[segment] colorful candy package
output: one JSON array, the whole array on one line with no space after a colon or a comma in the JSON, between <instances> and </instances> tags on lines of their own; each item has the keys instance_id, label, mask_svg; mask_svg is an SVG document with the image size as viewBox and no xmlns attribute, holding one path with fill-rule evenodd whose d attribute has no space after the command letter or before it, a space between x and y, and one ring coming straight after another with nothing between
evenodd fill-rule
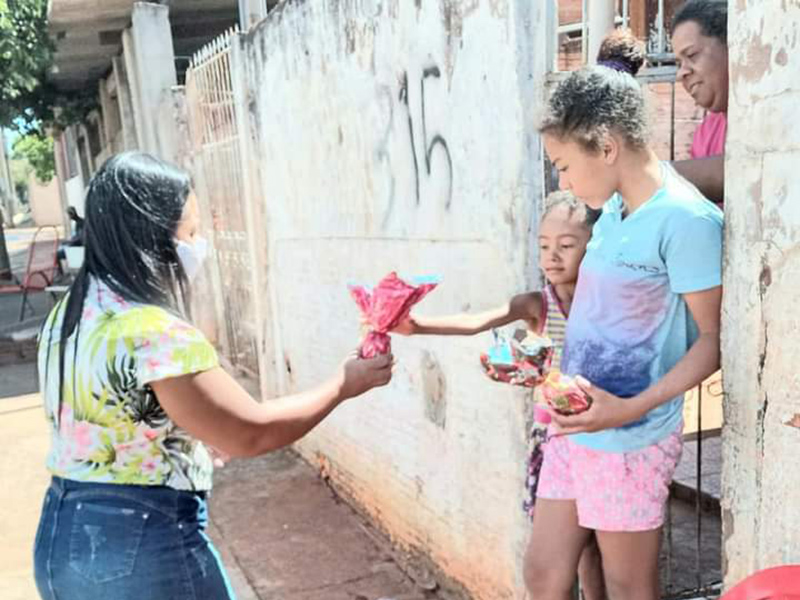
<instances>
[{"instance_id":1,"label":"colorful candy package","mask_svg":"<svg viewBox=\"0 0 800 600\"><path fill-rule=\"evenodd\" d=\"M564 375L557 371L551 371L545 380L541 388L542 395L547 403L558 413L564 415L573 415L586 411L591 405L592 399L575 383L574 378Z\"/></svg>"},{"instance_id":2,"label":"colorful candy package","mask_svg":"<svg viewBox=\"0 0 800 600\"><path fill-rule=\"evenodd\" d=\"M534 387L542 383L550 369L554 350L552 342L549 338L527 333L523 330L519 330L509 337L494 330L495 342L488 352L481 354L480 360L486 374L495 381L526 387Z\"/></svg>"},{"instance_id":3,"label":"colorful candy package","mask_svg":"<svg viewBox=\"0 0 800 600\"><path fill-rule=\"evenodd\" d=\"M410 312L411 308L437 286L439 280L429 277L413 279L414 285L405 282L392 272L379 282L377 286L371 289L361 285L349 285L351 295L359 307L364 317L367 333L359 349L359 357L370 358L391 352L391 340L388 332L398 325Z\"/></svg>"}]
</instances>

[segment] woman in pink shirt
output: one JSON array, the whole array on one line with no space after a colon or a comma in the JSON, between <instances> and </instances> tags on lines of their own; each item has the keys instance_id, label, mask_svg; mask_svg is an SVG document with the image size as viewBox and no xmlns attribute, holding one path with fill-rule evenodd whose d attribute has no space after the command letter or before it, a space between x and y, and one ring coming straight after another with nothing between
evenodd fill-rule
<instances>
[{"instance_id":1,"label":"woman in pink shirt","mask_svg":"<svg viewBox=\"0 0 800 600\"><path fill-rule=\"evenodd\" d=\"M672 44L678 66L677 79L700 107L708 111L704 119L695 131L690 152L692 159L710 159L701 161L681 161L675 164L676 169L699 187L708 196L717 201L722 201L722 178L724 149L727 126L728 85L727 18L727 0L688 0L676 14L673 20ZM713 192L704 184L707 177L711 186L718 186L718 192Z\"/></svg>"},{"instance_id":2,"label":"woman in pink shirt","mask_svg":"<svg viewBox=\"0 0 800 600\"><path fill-rule=\"evenodd\" d=\"M677 79L700 106L709 112L695 132L691 150L692 159L723 154L726 129L726 117L728 98L727 6L726 0L689 0L676 14L673 23L672 41L678 67Z\"/></svg>"},{"instance_id":3,"label":"woman in pink shirt","mask_svg":"<svg viewBox=\"0 0 800 600\"><path fill-rule=\"evenodd\" d=\"M724 151L727 125L726 113L717 113L709 112L694 132L692 144L690 150L690 156L694 159L700 159L704 158L724 155Z\"/></svg>"}]
</instances>

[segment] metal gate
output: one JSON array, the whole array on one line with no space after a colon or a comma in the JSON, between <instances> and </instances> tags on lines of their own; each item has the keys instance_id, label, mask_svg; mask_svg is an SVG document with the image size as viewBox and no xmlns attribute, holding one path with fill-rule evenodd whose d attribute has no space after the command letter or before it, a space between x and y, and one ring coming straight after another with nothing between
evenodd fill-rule
<instances>
[{"instance_id":1,"label":"metal gate","mask_svg":"<svg viewBox=\"0 0 800 600\"><path fill-rule=\"evenodd\" d=\"M195 182L199 202L213 221L213 284L222 300L223 315L217 315L220 325L224 324L227 343L226 351L234 366L249 376L258 379L258 330L255 307L254 264L249 236L241 154L239 142L240 129L237 124L231 73L231 44L237 34L232 30L213 41L194 56L186 75L186 96L190 126Z\"/></svg>"}]
</instances>

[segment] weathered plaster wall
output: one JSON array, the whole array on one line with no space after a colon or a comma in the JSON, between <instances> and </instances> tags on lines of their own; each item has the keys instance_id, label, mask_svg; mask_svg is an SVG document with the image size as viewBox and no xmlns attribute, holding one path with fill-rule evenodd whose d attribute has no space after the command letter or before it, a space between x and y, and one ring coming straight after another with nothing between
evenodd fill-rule
<instances>
[{"instance_id":1,"label":"weathered plaster wall","mask_svg":"<svg viewBox=\"0 0 800 600\"><path fill-rule=\"evenodd\" d=\"M437 314L492 306L537 283L535 235L541 190L541 148L532 123L544 92L544 3L520 0L422 1L327 1L287 2L240 42L238 65L246 65L243 111L257 133L245 141L251 194L257 201L257 254L264 281L261 313L272 330L266 339L276 367L263 371L282 393L307 388L332 372L358 341L359 316L345 286L352 281L373 283L388 272L441 275L442 283L419 310ZM521 510L528 415L525 395L490 382L481 374L477 357L489 342L489 336L472 339L434 338L394 339L398 368L391 386L346 404L298 447L328 470L336 482L403 545L424 550L444 571L480 598L522 598L521 557L529 528Z\"/></svg>"},{"instance_id":2,"label":"weathered plaster wall","mask_svg":"<svg viewBox=\"0 0 800 600\"><path fill-rule=\"evenodd\" d=\"M800 188L800 129L796 125L800 116L800 4L777 0L731 0L729 28L730 77L731 84L726 174L726 247L723 352L726 397L723 484L724 553L727 585L734 584L756 570L785 563L800 563L800 472L795 465L800 450L800 377L798 373L800 321L797 309L800 298ZM795 427L785 424L795 418Z\"/></svg>"}]
</instances>

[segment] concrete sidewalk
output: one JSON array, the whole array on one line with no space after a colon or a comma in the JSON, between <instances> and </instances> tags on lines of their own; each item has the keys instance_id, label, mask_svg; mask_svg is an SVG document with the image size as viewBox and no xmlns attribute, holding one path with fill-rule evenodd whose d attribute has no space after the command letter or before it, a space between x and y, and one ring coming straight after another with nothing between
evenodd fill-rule
<instances>
[{"instance_id":1,"label":"concrete sidewalk","mask_svg":"<svg viewBox=\"0 0 800 600\"><path fill-rule=\"evenodd\" d=\"M32 549L42 502L49 478L44 468L44 462L49 442L49 437L38 394L33 394L0 399L0 478L3 488L3 500L0 504L0 596L3 600L33 600L38 598L32 576ZM2 367L8 379L7 371L14 367Z\"/></svg>"},{"instance_id":2,"label":"concrete sidewalk","mask_svg":"<svg viewBox=\"0 0 800 600\"><path fill-rule=\"evenodd\" d=\"M403 572L394 560L388 545L320 480L315 471L288 449L256 459L233 461L217 473L211 504L211 536L217 543L240 600L420 600L440 597L436 592L422 591ZM49 435L38 394L12 395L6 390L23 388L32 375L29 363L0 366L0 380L9 385L0 390L0 479L3 483L3 500L0 504L0 597L4 600L34 600L38 598L32 577L32 549L43 495L49 480L44 463L49 444Z\"/></svg>"},{"instance_id":3,"label":"concrete sidewalk","mask_svg":"<svg viewBox=\"0 0 800 600\"><path fill-rule=\"evenodd\" d=\"M438 594L421 590L404 574L379 536L346 504L336 497L314 471L291 450L282 450L254 460L233 461L217 473L211 502L212 536L221 548L223 559L243 600L422 600L428 598L441 598Z\"/></svg>"}]
</instances>

